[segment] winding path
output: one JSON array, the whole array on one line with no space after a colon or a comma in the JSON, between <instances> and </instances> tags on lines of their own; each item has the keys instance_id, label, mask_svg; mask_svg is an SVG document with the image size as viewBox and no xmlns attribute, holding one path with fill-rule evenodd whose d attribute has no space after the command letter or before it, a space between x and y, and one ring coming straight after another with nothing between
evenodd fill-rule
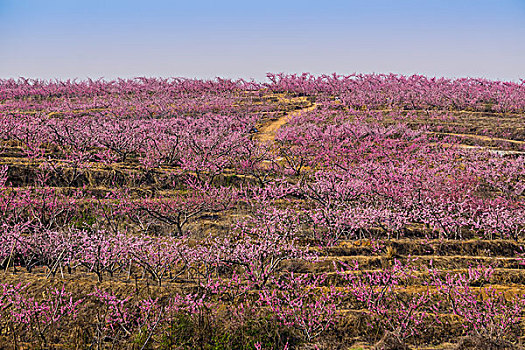
<instances>
[{"instance_id":1,"label":"winding path","mask_svg":"<svg viewBox=\"0 0 525 350\"><path fill-rule=\"evenodd\" d=\"M292 111L286 114L275 120L260 127L259 132L255 135L255 139L261 142L267 142L275 140L277 130L287 123L293 116L299 115L305 112L314 110L318 106L314 103L312 103L307 107L306 107ZM307 101L306 98L301 98L301 100Z\"/></svg>"}]
</instances>

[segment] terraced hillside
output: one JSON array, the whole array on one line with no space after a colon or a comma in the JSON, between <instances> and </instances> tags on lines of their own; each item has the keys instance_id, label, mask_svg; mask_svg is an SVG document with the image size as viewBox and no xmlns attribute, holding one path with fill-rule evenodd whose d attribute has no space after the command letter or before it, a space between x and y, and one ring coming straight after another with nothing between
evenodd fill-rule
<instances>
[{"instance_id":1,"label":"terraced hillside","mask_svg":"<svg viewBox=\"0 0 525 350\"><path fill-rule=\"evenodd\" d=\"M471 79L443 80L389 75L319 76L269 75L269 84L229 80L146 79L76 82L0 81L0 260L3 279L0 292L0 347L15 349L39 348L218 349L515 349L523 342L525 191L524 137L525 87L521 84Z\"/></svg>"}]
</instances>

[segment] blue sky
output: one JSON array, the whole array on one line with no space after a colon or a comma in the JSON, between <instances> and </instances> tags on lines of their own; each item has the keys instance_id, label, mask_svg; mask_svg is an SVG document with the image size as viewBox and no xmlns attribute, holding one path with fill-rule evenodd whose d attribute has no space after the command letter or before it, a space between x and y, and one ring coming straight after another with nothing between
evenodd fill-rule
<instances>
[{"instance_id":1,"label":"blue sky","mask_svg":"<svg viewBox=\"0 0 525 350\"><path fill-rule=\"evenodd\" d=\"M204 78L222 77L264 80L266 72L313 73L393 73L454 77L468 76L517 81L525 76L525 0L337 0L311 1L307 0L215 1L193 0L178 1L144 0L0 0L0 78L23 76L48 79L153 76L178 76Z\"/></svg>"}]
</instances>

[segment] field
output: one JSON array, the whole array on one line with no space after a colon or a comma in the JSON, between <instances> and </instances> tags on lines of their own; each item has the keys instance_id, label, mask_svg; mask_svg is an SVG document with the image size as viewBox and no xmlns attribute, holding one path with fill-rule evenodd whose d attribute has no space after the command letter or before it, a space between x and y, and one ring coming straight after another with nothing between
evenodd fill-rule
<instances>
[{"instance_id":1,"label":"field","mask_svg":"<svg viewBox=\"0 0 525 350\"><path fill-rule=\"evenodd\" d=\"M109 81L66 81L0 80L0 348L17 349L519 349L525 336L525 84L477 79L440 79L417 76L379 75L325 76L269 74L267 83L240 80L138 79Z\"/></svg>"}]
</instances>

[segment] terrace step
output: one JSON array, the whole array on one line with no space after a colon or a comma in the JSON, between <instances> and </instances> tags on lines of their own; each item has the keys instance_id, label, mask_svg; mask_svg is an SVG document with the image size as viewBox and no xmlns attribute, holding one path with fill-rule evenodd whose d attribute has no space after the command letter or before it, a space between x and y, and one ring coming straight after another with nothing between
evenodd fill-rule
<instances>
[{"instance_id":1,"label":"terrace step","mask_svg":"<svg viewBox=\"0 0 525 350\"><path fill-rule=\"evenodd\" d=\"M485 282L488 285L494 285L496 286L514 289L525 289L525 270L499 268L495 269L490 279ZM333 272L326 272L326 284L332 284L341 287L348 283L342 278L339 273ZM421 281L420 279L429 279L430 275L428 272L422 271L417 271L413 273L415 278L409 281L411 286L419 286L422 288L427 288L420 285ZM452 274L468 274L468 269L444 269L439 272L444 272ZM364 273L379 272L379 270L369 270L365 269L363 270L359 270L359 273ZM352 274L355 272L348 271L343 274Z\"/></svg>"},{"instance_id":2,"label":"terrace step","mask_svg":"<svg viewBox=\"0 0 525 350\"><path fill-rule=\"evenodd\" d=\"M523 259L518 257L495 257L473 256L462 256L458 255L452 256L440 256L419 256L410 258L416 266L427 266L431 263L434 268L443 269L458 269L471 267L475 267L480 265L487 266L492 266L496 268L519 269L525 270L525 265L523 265ZM324 272L333 271L333 266L334 262L343 262L352 265L356 262L359 264L360 269L375 269L384 268L391 265L395 259L379 256L361 256L324 257L310 267L317 272ZM399 257L398 260L402 261L406 261L408 257Z\"/></svg>"},{"instance_id":3,"label":"terrace step","mask_svg":"<svg viewBox=\"0 0 525 350\"><path fill-rule=\"evenodd\" d=\"M395 254L406 256L414 256L437 255L443 256L460 255L495 256L500 256L513 257L520 252L525 243L512 240L433 240L411 239L403 239L401 240L393 240L381 242L383 246L390 247ZM346 256L369 255L375 255L377 248L373 247L369 241L342 241L341 243L333 247L322 249L328 256Z\"/></svg>"}]
</instances>

